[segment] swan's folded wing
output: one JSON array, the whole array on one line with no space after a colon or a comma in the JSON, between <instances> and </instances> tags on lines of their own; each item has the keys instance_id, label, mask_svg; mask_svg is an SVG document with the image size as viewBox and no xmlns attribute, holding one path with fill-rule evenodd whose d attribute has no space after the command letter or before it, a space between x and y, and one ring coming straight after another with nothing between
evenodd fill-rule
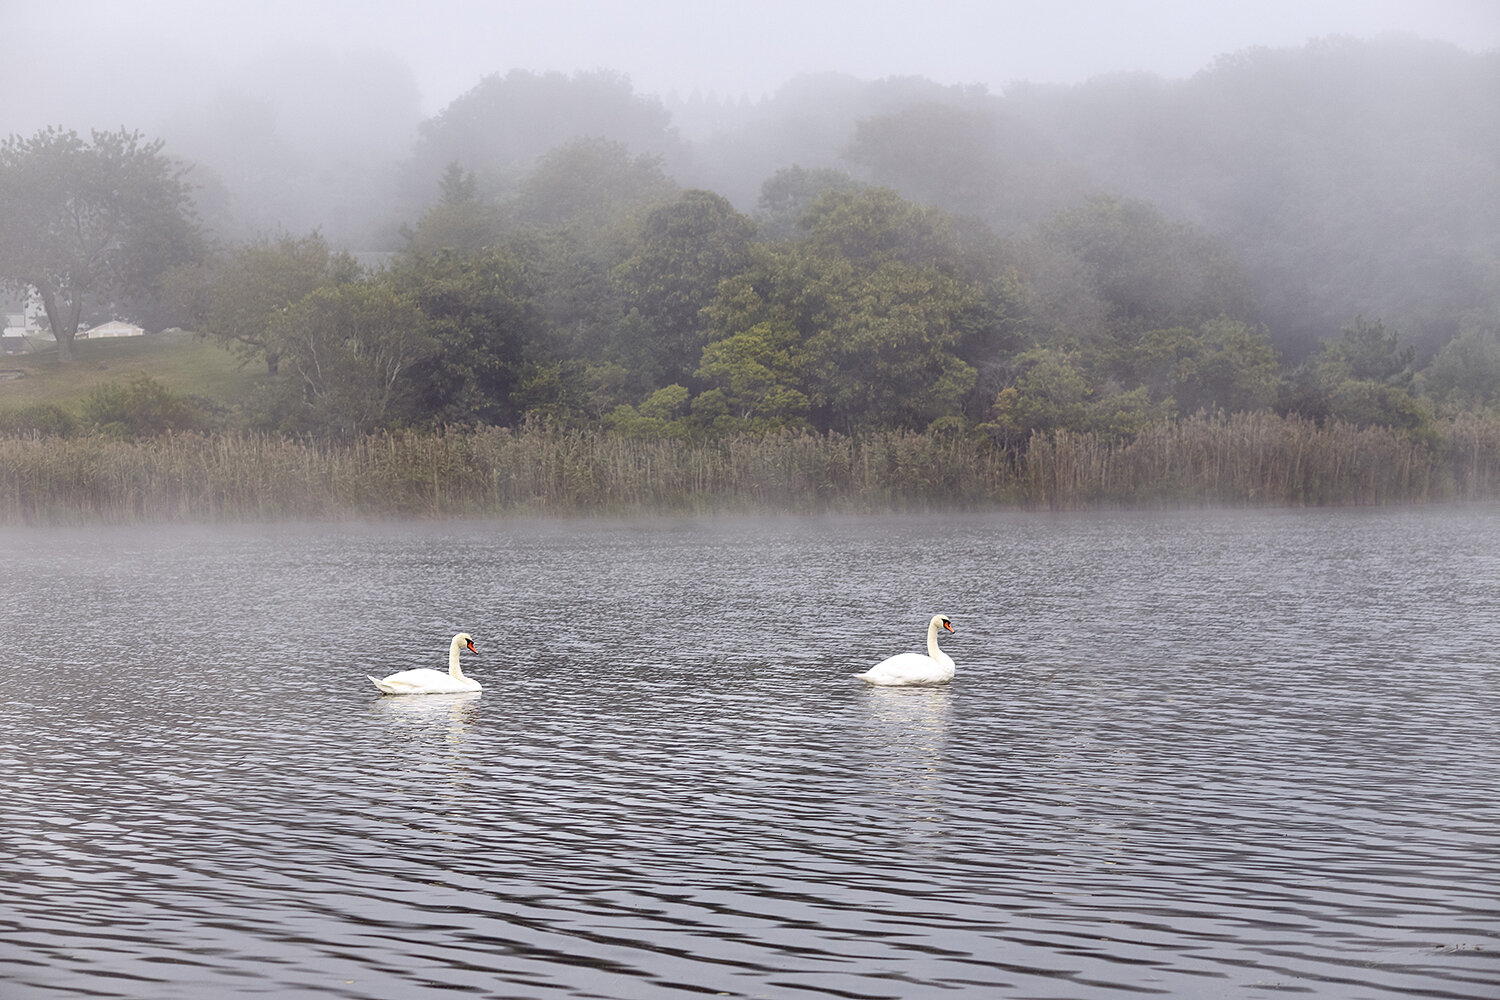
<instances>
[{"instance_id":1,"label":"swan's folded wing","mask_svg":"<svg viewBox=\"0 0 1500 1000\"><path fill-rule=\"evenodd\" d=\"M930 657L915 653L906 653L891 657L879 663L866 672L854 676L869 683L879 685L908 685L939 682L943 679L941 666Z\"/></svg>"},{"instance_id":2,"label":"swan's folded wing","mask_svg":"<svg viewBox=\"0 0 1500 1000\"><path fill-rule=\"evenodd\" d=\"M425 667L392 674L382 679L370 678L381 691L390 694L442 694L461 693L481 690L479 683L471 679L458 680L445 673Z\"/></svg>"},{"instance_id":3,"label":"swan's folded wing","mask_svg":"<svg viewBox=\"0 0 1500 1000\"><path fill-rule=\"evenodd\" d=\"M447 674L439 674L435 671L418 669L398 672L379 680L372 676L368 677L382 692L393 694L414 693L428 689L433 677L447 678Z\"/></svg>"}]
</instances>

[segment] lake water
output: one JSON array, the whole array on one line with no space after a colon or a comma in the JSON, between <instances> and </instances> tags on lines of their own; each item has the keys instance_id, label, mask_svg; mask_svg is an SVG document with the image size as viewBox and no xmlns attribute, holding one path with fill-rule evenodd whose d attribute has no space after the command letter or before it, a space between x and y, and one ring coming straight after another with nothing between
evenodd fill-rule
<instances>
[{"instance_id":1,"label":"lake water","mask_svg":"<svg viewBox=\"0 0 1500 1000\"><path fill-rule=\"evenodd\" d=\"M29 997L846 997L1500 997L1500 510L1492 506L1331 511L461 524L0 532L0 788L0 996ZM929 616L950 615L957 678L943 689L872 689L849 676L892 652L921 650ZM445 663L448 639L468 630L482 655L465 666L486 688L475 696L380 697L364 676Z\"/></svg>"}]
</instances>

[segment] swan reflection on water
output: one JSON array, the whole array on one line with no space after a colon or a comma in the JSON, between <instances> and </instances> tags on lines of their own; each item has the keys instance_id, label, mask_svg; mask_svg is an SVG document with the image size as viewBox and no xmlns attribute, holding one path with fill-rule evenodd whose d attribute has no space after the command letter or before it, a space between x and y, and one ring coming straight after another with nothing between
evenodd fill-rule
<instances>
[{"instance_id":1,"label":"swan reflection on water","mask_svg":"<svg viewBox=\"0 0 1500 1000\"><path fill-rule=\"evenodd\" d=\"M865 706L871 721L880 724L894 743L914 744L939 739L945 734L952 704L953 693L950 687L895 687L871 686L862 690Z\"/></svg>"},{"instance_id":2,"label":"swan reflection on water","mask_svg":"<svg viewBox=\"0 0 1500 1000\"><path fill-rule=\"evenodd\" d=\"M872 778L878 778L891 800L893 812L889 829L902 829L912 851L926 854L947 820L948 727L953 697L950 687L890 687L872 686L863 691L869 742L869 768Z\"/></svg>"},{"instance_id":3,"label":"swan reflection on water","mask_svg":"<svg viewBox=\"0 0 1500 1000\"><path fill-rule=\"evenodd\" d=\"M479 691L419 697L377 698L372 707L375 713L389 719L410 724L427 724L444 719L467 722L476 714L482 695Z\"/></svg>"},{"instance_id":4,"label":"swan reflection on water","mask_svg":"<svg viewBox=\"0 0 1500 1000\"><path fill-rule=\"evenodd\" d=\"M458 744L468 735L479 713L482 694L478 691L444 695L430 695L419 697L382 697L374 702L371 710L374 715L401 728L392 732L404 739L419 739L426 734L442 732L450 744Z\"/></svg>"}]
</instances>

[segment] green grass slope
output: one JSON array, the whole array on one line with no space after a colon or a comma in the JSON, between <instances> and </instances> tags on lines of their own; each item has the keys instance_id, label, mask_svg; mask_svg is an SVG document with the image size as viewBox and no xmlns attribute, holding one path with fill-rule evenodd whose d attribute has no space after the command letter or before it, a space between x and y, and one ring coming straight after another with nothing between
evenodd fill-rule
<instances>
[{"instance_id":1,"label":"green grass slope","mask_svg":"<svg viewBox=\"0 0 1500 1000\"><path fill-rule=\"evenodd\" d=\"M266 377L263 366L246 365L216 343L187 332L174 330L140 337L76 341L73 363L59 364L55 350L33 354L0 357L0 409L15 409L41 403L54 404L76 412L85 397L98 386L139 373L149 375L176 393L201 396L230 408L246 399Z\"/></svg>"}]
</instances>

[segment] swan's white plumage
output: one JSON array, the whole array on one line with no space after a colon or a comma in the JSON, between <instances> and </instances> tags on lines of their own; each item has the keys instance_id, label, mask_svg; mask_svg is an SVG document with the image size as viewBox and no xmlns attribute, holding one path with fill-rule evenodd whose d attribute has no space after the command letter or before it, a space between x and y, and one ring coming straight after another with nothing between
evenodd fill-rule
<instances>
[{"instance_id":1,"label":"swan's white plumage","mask_svg":"<svg viewBox=\"0 0 1500 1000\"><path fill-rule=\"evenodd\" d=\"M398 672L381 679L368 677L385 694L405 695L412 694L447 694L478 691L482 688L478 682L464 675L460 663L460 651L465 648L477 654L471 638L467 633L459 633L451 640L449 656L449 669L447 673L428 668L415 669Z\"/></svg>"},{"instance_id":2,"label":"swan's white plumage","mask_svg":"<svg viewBox=\"0 0 1500 1000\"><path fill-rule=\"evenodd\" d=\"M930 619L927 638L928 654L904 653L887 658L865 672L854 676L873 685L892 686L933 685L946 683L954 677L955 667L954 661L938 647L937 637L940 628L954 631L947 616L939 614Z\"/></svg>"}]
</instances>

